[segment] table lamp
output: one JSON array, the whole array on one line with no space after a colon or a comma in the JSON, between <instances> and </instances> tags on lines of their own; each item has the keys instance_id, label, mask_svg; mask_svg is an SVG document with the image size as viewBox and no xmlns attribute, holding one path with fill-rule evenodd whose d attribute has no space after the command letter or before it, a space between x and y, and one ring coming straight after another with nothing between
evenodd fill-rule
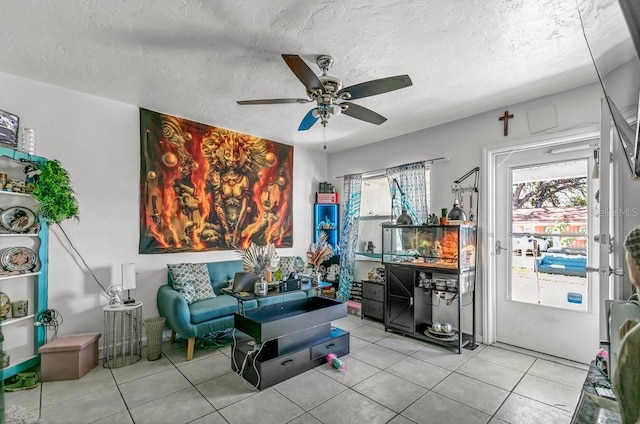
<instances>
[{"instance_id":1,"label":"table lamp","mask_svg":"<svg viewBox=\"0 0 640 424\"><path fill-rule=\"evenodd\" d=\"M130 289L136 289L135 263L126 263L122 265L122 286L123 290L127 290L127 299L123 303L126 305L135 303L135 299L130 298Z\"/></svg>"}]
</instances>

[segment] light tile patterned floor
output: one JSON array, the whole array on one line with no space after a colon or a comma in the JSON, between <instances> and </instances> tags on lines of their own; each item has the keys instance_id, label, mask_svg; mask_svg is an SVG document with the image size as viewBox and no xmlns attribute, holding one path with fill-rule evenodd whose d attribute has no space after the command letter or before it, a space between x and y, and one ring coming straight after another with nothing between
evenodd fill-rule
<instances>
[{"instance_id":1,"label":"light tile patterned floor","mask_svg":"<svg viewBox=\"0 0 640 424\"><path fill-rule=\"evenodd\" d=\"M475 423L482 424L569 423L587 372L587 366L535 356L495 346L479 346L475 351L466 350L460 355L438 347L385 331L380 323L350 315L332 324L351 332L351 353L341 359L347 364L344 372L324 365L258 392L231 370L230 347L197 349L193 361L186 361L186 344L163 344L162 359L151 362L144 358L132 366L110 370L99 366L79 380L41 383L36 389L4 394L7 407L18 407L50 424L97 423L109 424L154 423L233 424L318 424L363 423L372 424Z\"/></svg>"}]
</instances>

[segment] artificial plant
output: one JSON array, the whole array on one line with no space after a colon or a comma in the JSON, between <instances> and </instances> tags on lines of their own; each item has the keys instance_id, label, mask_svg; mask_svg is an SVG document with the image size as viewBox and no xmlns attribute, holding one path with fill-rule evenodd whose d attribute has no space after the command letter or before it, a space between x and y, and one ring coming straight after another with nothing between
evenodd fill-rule
<instances>
[{"instance_id":1,"label":"artificial plant","mask_svg":"<svg viewBox=\"0 0 640 424\"><path fill-rule=\"evenodd\" d=\"M78 203L74 195L70 180L69 173L61 166L59 161L55 160L49 160L42 165L40 173L35 183L34 190L32 194L38 203L41 216L49 223L54 223L59 224L63 221L70 218L79 219L78 213L79 213Z\"/></svg>"}]
</instances>

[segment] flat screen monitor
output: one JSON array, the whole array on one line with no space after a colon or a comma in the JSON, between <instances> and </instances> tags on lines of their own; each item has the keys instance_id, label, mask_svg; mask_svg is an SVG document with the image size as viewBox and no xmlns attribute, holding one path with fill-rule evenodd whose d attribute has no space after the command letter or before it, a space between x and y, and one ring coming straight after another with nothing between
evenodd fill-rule
<instances>
[{"instance_id":1,"label":"flat screen monitor","mask_svg":"<svg viewBox=\"0 0 640 424\"><path fill-rule=\"evenodd\" d=\"M578 0L578 11L581 19L584 35L610 111L630 174L632 179L640 179L640 150L638 118L639 91L637 85L637 75L640 71L640 0L620 0L608 3L606 7L592 0Z\"/></svg>"}]
</instances>

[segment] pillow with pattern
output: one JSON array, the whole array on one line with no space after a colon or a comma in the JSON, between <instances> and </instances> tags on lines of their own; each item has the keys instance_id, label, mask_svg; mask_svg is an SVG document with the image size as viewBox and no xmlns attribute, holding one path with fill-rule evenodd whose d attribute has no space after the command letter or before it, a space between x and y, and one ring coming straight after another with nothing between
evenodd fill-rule
<instances>
[{"instance_id":1,"label":"pillow with pattern","mask_svg":"<svg viewBox=\"0 0 640 424\"><path fill-rule=\"evenodd\" d=\"M216 297L210 282L210 278L207 265L203 263L184 263L180 264L169 264L168 266L173 282L174 289L181 293L184 297L188 304L207 299Z\"/></svg>"}]
</instances>

